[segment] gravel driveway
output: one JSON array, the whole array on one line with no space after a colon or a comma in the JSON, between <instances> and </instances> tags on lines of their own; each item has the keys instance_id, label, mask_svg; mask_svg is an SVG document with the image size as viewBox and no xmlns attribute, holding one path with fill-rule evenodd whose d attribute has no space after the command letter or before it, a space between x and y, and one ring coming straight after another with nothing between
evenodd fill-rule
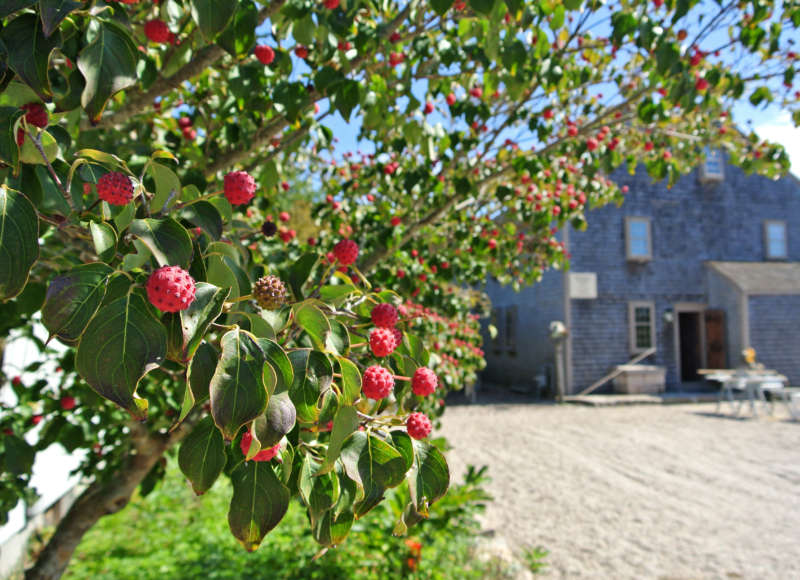
<instances>
[{"instance_id":1,"label":"gravel driveway","mask_svg":"<svg viewBox=\"0 0 800 580\"><path fill-rule=\"evenodd\" d=\"M622 406L604 408L525 404L520 396L517 401L484 403L479 396L479 405L450 405L443 421L443 432L454 448L448 453L454 479L460 479L467 464L488 465L494 502L487 508L484 526L503 536L517 550L538 544L548 550L546 578L641 579L648 578L679 579L711 578L800 579L800 423L789 421L783 408L773 418L733 419L714 415L714 404Z\"/></svg>"}]
</instances>

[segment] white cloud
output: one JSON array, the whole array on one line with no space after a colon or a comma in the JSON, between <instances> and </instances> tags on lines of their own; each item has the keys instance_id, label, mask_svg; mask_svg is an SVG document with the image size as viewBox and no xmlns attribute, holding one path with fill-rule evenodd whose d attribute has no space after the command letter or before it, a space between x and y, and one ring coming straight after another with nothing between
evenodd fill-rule
<instances>
[{"instance_id":1,"label":"white cloud","mask_svg":"<svg viewBox=\"0 0 800 580\"><path fill-rule=\"evenodd\" d=\"M779 143L783 145L791 161L791 170L795 175L800 176L800 128L793 126L788 112L784 112L783 114L772 119L767 123L756 125L754 128L755 132L763 139Z\"/></svg>"}]
</instances>

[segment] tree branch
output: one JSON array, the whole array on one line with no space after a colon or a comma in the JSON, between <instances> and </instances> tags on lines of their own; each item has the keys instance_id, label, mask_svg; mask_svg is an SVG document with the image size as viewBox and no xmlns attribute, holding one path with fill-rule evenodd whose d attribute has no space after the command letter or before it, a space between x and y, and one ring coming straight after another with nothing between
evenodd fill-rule
<instances>
[{"instance_id":1,"label":"tree branch","mask_svg":"<svg viewBox=\"0 0 800 580\"><path fill-rule=\"evenodd\" d=\"M135 116L149 110L156 99L178 88L186 81L200 74L226 55L226 50L215 44L211 44L199 50L191 61L186 64L173 75L167 78L159 77L147 91L128 94L126 100L120 109L103 117L94 127L108 127L117 126L125 123ZM261 9L258 15L259 25L269 18L283 6L286 0L274 0Z\"/></svg>"},{"instance_id":2,"label":"tree branch","mask_svg":"<svg viewBox=\"0 0 800 580\"><path fill-rule=\"evenodd\" d=\"M126 506L136 488L168 449L181 440L189 433L199 417L193 416L170 434L149 433L145 425L137 422L131 424L130 438L132 450L124 466L114 474L114 478L107 482L96 480L87 487L72 505L32 567L25 572L25 580L55 580L63 575L75 550L86 532L103 516L115 513Z\"/></svg>"}]
</instances>

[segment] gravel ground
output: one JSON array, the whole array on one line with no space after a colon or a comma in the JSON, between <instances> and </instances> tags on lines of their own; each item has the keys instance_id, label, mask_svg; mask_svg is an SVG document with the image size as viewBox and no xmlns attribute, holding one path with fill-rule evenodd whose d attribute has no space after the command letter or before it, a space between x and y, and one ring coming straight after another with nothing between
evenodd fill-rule
<instances>
[{"instance_id":1,"label":"gravel ground","mask_svg":"<svg viewBox=\"0 0 800 580\"><path fill-rule=\"evenodd\" d=\"M485 513L484 526L502 536L518 551L528 546L541 546L549 550L544 578L683 579L707 578L800 579L800 423L789 421L785 410L778 408L774 417L735 419L714 415L714 404L621 406L604 408L526 404L521 396L505 395L503 402L490 394L479 396L477 405L452 405L444 416L442 432L453 446L448 456L454 480L460 480L466 465L489 465L490 491L495 499Z\"/></svg>"}]
</instances>

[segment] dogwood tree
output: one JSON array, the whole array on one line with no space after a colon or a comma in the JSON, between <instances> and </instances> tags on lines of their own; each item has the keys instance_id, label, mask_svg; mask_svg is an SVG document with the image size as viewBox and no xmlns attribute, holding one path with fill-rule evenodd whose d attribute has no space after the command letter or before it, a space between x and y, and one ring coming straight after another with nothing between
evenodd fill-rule
<instances>
[{"instance_id":1,"label":"dogwood tree","mask_svg":"<svg viewBox=\"0 0 800 580\"><path fill-rule=\"evenodd\" d=\"M9 0L0 9L0 324L6 341L22 336L37 341L42 358L6 380L18 403L2 410L0 514L30 495L29 480L35 453L56 442L71 450L86 450L79 471L90 481L26 575L30 578L59 578L83 534L102 516L122 509L137 488L147 493L164 473L164 454L174 452L196 493L207 493L221 475L233 481L228 525L247 550L255 549L297 496L307 507L314 538L325 548L343 543L354 520L372 510L390 487L405 486L410 499L397 533L419 521L447 488L450 475L442 453L428 438L443 409L443 393L471 382L483 363L477 319L486 301L471 289L490 276L513 285L535 282L546 268L565 265L567 256L556 232L566 226L585 228L588 209L625 198L609 175L623 165L672 182L714 146L746 170L777 176L789 169L785 152L734 125L730 111L739 100L782 107L800 124L795 78L800 2L593 1L454 0L368 2L359 0L161 0L86 1ZM46 363L59 368L46 379L30 378ZM37 339L36 324L45 326L50 343Z\"/></svg>"}]
</instances>

